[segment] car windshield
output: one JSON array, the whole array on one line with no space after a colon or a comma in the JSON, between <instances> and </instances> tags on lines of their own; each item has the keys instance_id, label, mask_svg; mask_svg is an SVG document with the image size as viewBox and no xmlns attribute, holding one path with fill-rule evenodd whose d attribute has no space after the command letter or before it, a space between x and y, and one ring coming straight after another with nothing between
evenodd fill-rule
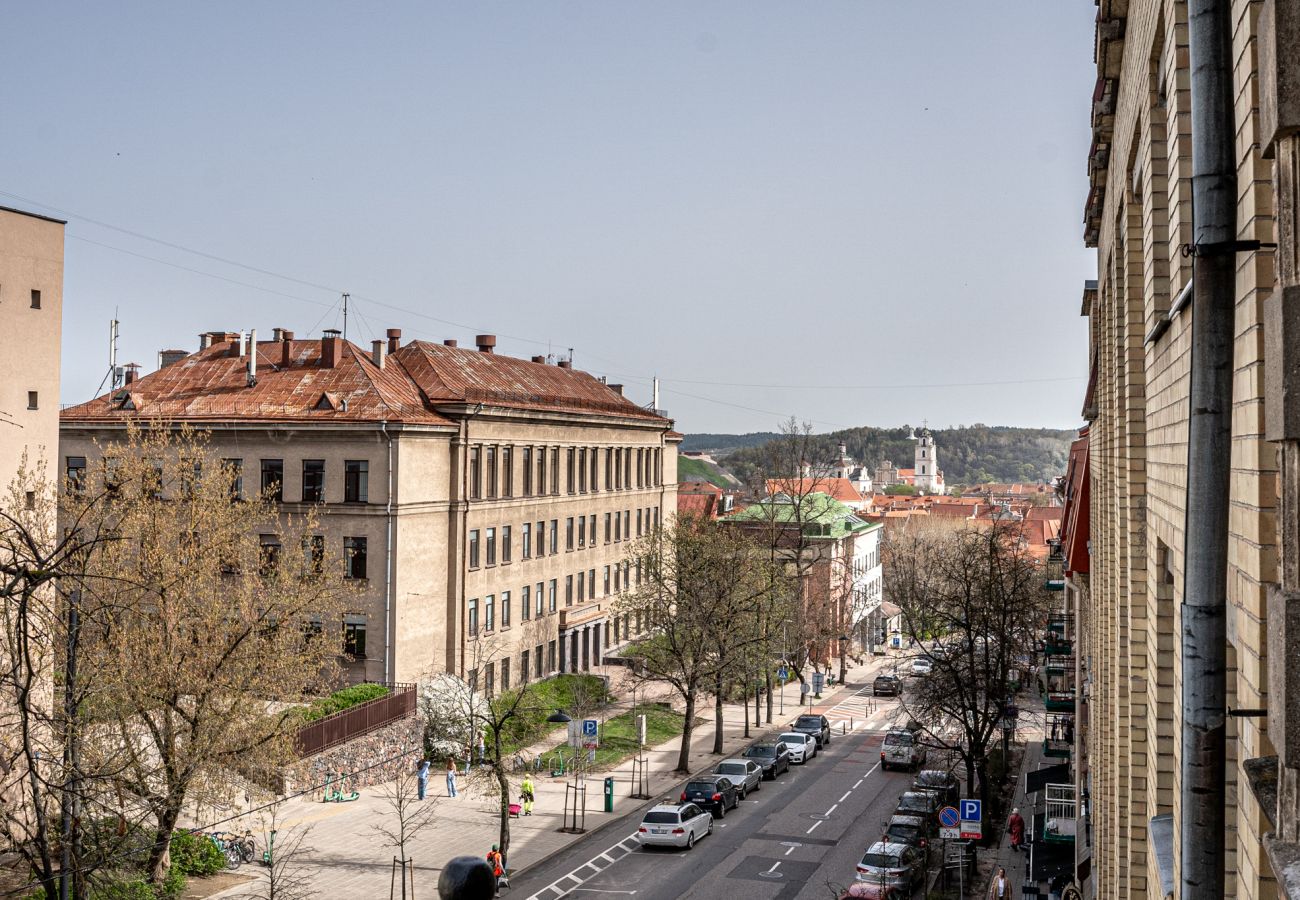
<instances>
[{"instance_id":1,"label":"car windshield","mask_svg":"<svg viewBox=\"0 0 1300 900\"><path fill-rule=\"evenodd\" d=\"M671 811L650 811L645 816L643 822L646 824L677 824L679 821L678 813Z\"/></svg>"},{"instance_id":2,"label":"car windshield","mask_svg":"<svg viewBox=\"0 0 1300 900\"><path fill-rule=\"evenodd\" d=\"M930 803L930 799L929 795L917 792L906 792L900 797L899 808L918 809L928 809Z\"/></svg>"},{"instance_id":3,"label":"car windshield","mask_svg":"<svg viewBox=\"0 0 1300 900\"><path fill-rule=\"evenodd\" d=\"M696 781L686 784L686 791L693 793L714 793L717 789L716 784L712 782L700 781Z\"/></svg>"},{"instance_id":4,"label":"car windshield","mask_svg":"<svg viewBox=\"0 0 1300 900\"><path fill-rule=\"evenodd\" d=\"M913 738L911 734L906 732L891 732L886 735L883 743L887 746L909 746L913 744Z\"/></svg>"},{"instance_id":5,"label":"car windshield","mask_svg":"<svg viewBox=\"0 0 1300 900\"><path fill-rule=\"evenodd\" d=\"M779 736L782 741L791 743L802 744L809 740L808 736L800 733L786 733Z\"/></svg>"},{"instance_id":6,"label":"car windshield","mask_svg":"<svg viewBox=\"0 0 1300 900\"><path fill-rule=\"evenodd\" d=\"M822 724L820 716L800 716L797 721L796 727L803 727L820 728Z\"/></svg>"},{"instance_id":7,"label":"car windshield","mask_svg":"<svg viewBox=\"0 0 1300 900\"><path fill-rule=\"evenodd\" d=\"M888 826L887 835L893 838L900 838L909 841L913 841L920 836L920 829L915 826L899 824L895 824Z\"/></svg>"},{"instance_id":8,"label":"car windshield","mask_svg":"<svg viewBox=\"0 0 1300 900\"><path fill-rule=\"evenodd\" d=\"M746 773L747 767L742 763L722 763L717 766L716 770L719 774L732 775L742 775Z\"/></svg>"},{"instance_id":9,"label":"car windshield","mask_svg":"<svg viewBox=\"0 0 1300 900\"><path fill-rule=\"evenodd\" d=\"M948 776L944 773L929 771L923 771L917 778L917 784L938 788L942 788L948 784Z\"/></svg>"},{"instance_id":10,"label":"car windshield","mask_svg":"<svg viewBox=\"0 0 1300 900\"><path fill-rule=\"evenodd\" d=\"M897 868L900 864L899 856L889 853L868 851L862 859L861 864L865 866L879 868Z\"/></svg>"},{"instance_id":11,"label":"car windshield","mask_svg":"<svg viewBox=\"0 0 1300 900\"><path fill-rule=\"evenodd\" d=\"M775 747L771 745L757 745L748 749L745 753L746 756L755 757L770 757L776 755Z\"/></svg>"}]
</instances>

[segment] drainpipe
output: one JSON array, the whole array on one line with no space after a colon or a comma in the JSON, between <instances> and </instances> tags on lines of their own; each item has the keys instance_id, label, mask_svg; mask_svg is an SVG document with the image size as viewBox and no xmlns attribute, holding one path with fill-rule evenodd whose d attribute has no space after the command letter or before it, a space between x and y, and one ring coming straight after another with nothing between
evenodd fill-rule
<instances>
[{"instance_id":1,"label":"drainpipe","mask_svg":"<svg viewBox=\"0 0 1300 900\"><path fill-rule=\"evenodd\" d=\"M1182 604L1182 688L1180 874L1182 900L1218 900L1225 895L1227 533L1230 467L1237 183L1234 146L1230 0L1191 0L1189 7L1189 44L1191 69L1194 269L1187 505L1185 523L1185 589Z\"/></svg>"},{"instance_id":2,"label":"drainpipe","mask_svg":"<svg viewBox=\"0 0 1300 900\"><path fill-rule=\"evenodd\" d=\"M393 492L394 483L393 468L393 442L384 419L381 423L381 429L387 444L386 540L385 597L385 680L390 684L395 683L395 669L391 657L392 634L394 630L392 607L393 541L394 535Z\"/></svg>"},{"instance_id":3,"label":"drainpipe","mask_svg":"<svg viewBox=\"0 0 1300 900\"><path fill-rule=\"evenodd\" d=\"M456 666L459 675L464 678L466 674L464 663L467 650L466 628L461 624L468 597L466 587L468 568L468 521L470 509L470 501L468 489L469 459L468 427L470 419L482 411L484 405L480 402L474 411L461 418L459 442L461 447L462 488L460 503L462 512L460 534L459 599L457 607L452 616L452 624L456 631L459 660Z\"/></svg>"}]
</instances>

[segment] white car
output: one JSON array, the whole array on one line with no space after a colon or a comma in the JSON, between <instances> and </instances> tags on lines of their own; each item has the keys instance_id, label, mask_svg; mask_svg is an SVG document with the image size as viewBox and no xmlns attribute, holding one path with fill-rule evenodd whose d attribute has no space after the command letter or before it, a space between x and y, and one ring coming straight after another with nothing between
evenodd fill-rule
<instances>
[{"instance_id":1,"label":"white car","mask_svg":"<svg viewBox=\"0 0 1300 900\"><path fill-rule=\"evenodd\" d=\"M778 740L785 742L789 751L792 762L803 764L816 755L817 751L817 742L813 736L796 732L790 732L779 735Z\"/></svg>"},{"instance_id":2,"label":"white car","mask_svg":"<svg viewBox=\"0 0 1300 900\"><path fill-rule=\"evenodd\" d=\"M666 846L690 849L698 839L713 833L713 819L711 814L693 803L679 804L660 804L647 811L637 832L638 843L642 846Z\"/></svg>"},{"instance_id":3,"label":"white car","mask_svg":"<svg viewBox=\"0 0 1300 900\"><path fill-rule=\"evenodd\" d=\"M930 675L933 669L933 663L929 658L919 657L912 660L911 673L914 676L926 676Z\"/></svg>"}]
</instances>

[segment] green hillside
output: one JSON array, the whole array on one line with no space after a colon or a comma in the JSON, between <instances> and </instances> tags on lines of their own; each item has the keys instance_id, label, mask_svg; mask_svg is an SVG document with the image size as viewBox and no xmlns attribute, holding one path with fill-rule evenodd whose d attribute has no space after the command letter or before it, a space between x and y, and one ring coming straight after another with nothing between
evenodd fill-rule
<instances>
[{"instance_id":1,"label":"green hillside","mask_svg":"<svg viewBox=\"0 0 1300 900\"><path fill-rule=\"evenodd\" d=\"M678 482L697 481L709 482L721 488L728 488L734 486L715 466L701 459L684 456L678 456Z\"/></svg>"}]
</instances>

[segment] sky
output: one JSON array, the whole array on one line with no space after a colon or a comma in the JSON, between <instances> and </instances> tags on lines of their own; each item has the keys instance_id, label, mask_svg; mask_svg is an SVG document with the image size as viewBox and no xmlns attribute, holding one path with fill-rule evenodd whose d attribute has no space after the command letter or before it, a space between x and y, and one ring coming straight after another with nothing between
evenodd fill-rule
<instances>
[{"instance_id":1,"label":"sky","mask_svg":"<svg viewBox=\"0 0 1300 900\"><path fill-rule=\"evenodd\" d=\"M1076 427L1086 380L1086 320L1079 316L1083 280L1095 276L1095 254L1082 244L1095 7L1084 0L777 2L548 2L8 4L0 14L0 54L11 77L0 78L0 204L67 218L61 400L76 403L94 396L108 368L109 320L120 319L118 360L154 369L161 348L197 349L200 331L287 328L304 338L341 325L341 293L350 292L348 336L366 348L390 326L429 341L496 333L499 353L573 355L574 366L625 384L630 398L648 405L654 375L662 379L661 405L684 432L770 431L791 415L821 431L857 426L990 424Z\"/></svg>"}]
</instances>

